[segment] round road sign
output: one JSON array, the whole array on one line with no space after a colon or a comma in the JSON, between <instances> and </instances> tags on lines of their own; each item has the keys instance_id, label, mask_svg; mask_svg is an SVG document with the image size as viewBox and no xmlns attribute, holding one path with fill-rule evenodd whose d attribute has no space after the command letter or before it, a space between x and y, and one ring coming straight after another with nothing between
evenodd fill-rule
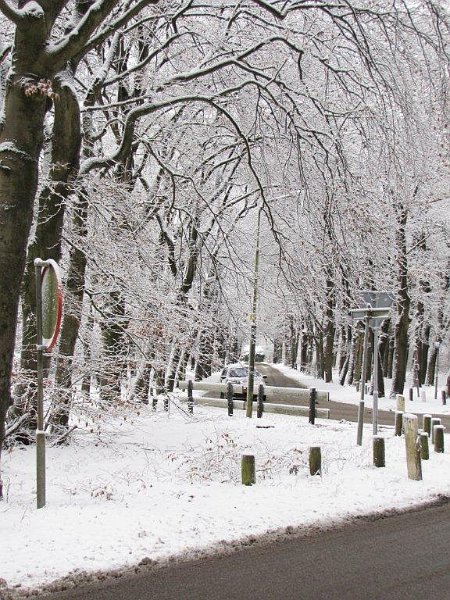
<instances>
[{"instance_id":1,"label":"round road sign","mask_svg":"<svg viewBox=\"0 0 450 600\"><path fill-rule=\"evenodd\" d=\"M58 264L54 260L50 259L44 262L46 263L42 272L41 294L42 292L42 344L43 348L46 352L50 352L56 344L61 326L63 300L62 285L60 271Z\"/></svg>"}]
</instances>

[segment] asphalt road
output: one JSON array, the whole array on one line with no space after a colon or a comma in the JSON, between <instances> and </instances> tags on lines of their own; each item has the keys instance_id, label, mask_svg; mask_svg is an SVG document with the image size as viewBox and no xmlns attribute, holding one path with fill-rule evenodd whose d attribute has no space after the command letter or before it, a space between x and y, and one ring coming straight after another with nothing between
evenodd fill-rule
<instances>
[{"instance_id":1,"label":"asphalt road","mask_svg":"<svg viewBox=\"0 0 450 600\"><path fill-rule=\"evenodd\" d=\"M250 546L226 556L209 558L175 565L116 579L109 579L89 587L81 587L62 593L38 597L50 600L406 600L450 600L450 505L446 505L372 521L361 521L343 528L303 537L292 536L271 544Z\"/></svg>"},{"instance_id":2,"label":"asphalt road","mask_svg":"<svg viewBox=\"0 0 450 600\"><path fill-rule=\"evenodd\" d=\"M264 363L259 363L255 366L261 374L267 376L266 381L267 385L281 387L298 387L302 388L307 387L288 377L275 368ZM344 419L348 421L357 422L358 408L356 405L337 402L331 400L328 402L317 402L318 407L330 409L330 418L336 420L340 420ZM394 411L382 411L383 403L382 397L379 401L378 421L379 425L394 425ZM272 399L269 401L278 403L308 405L308 401L301 401L284 396L282 392L276 400ZM364 418L364 423L372 423L372 409L365 407ZM442 423L448 431L450 428L450 417L447 415L439 415ZM422 420L419 415L419 427L422 427ZM437 416L434 412L432 416Z\"/></svg>"}]
</instances>

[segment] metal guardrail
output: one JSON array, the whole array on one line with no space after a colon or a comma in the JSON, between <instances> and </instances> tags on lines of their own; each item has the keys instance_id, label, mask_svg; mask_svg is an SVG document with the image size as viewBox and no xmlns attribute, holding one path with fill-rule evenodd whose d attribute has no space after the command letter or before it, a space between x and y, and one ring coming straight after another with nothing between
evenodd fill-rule
<instances>
[{"instance_id":1,"label":"metal guardrail","mask_svg":"<svg viewBox=\"0 0 450 600\"><path fill-rule=\"evenodd\" d=\"M264 385L264 395L268 398L273 398L280 394L286 395L290 397L297 397L303 400L308 400L310 396L310 389L300 388L281 387ZM196 381L192 381L192 389L198 391L214 391L226 393L227 389L227 384L223 383L219 383ZM329 401L329 392L316 390L316 400L321 401ZM235 394L243 394L243 386L233 384L233 390ZM178 387L183 390L188 388L189 381L180 381ZM257 389L255 386L255 396Z\"/></svg>"},{"instance_id":2,"label":"metal guardrail","mask_svg":"<svg viewBox=\"0 0 450 600\"><path fill-rule=\"evenodd\" d=\"M318 391L314 388L307 389L301 388L289 388L261 385L258 394L258 417L262 416L262 412L267 412L292 415L308 415L310 423L314 424L316 417L329 418L330 410L316 407L317 400L329 401L329 393L324 391ZM235 400L234 394L243 394L243 386L230 384L207 382L194 382L190 380L179 382L179 388L183 390L187 388L188 396L187 400L189 413L193 413L194 404L228 408L228 413L231 417L234 408L241 409L246 408L246 400ZM266 398L276 398L279 393L290 397L309 401L309 406L291 405L267 402ZM198 397L194 399L193 390L200 391L211 391L220 392L227 398Z\"/></svg>"},{"instance_id":3,"label":"metal guardrail","mask_svg":"<svg viewBox=\"0 0 450 600\"><path fill-rule=\"evenodd\" d=\"M306 406L279 404L264 402L264 412L296 416L310 416L310 408ZM227 408L228 404L226 399L207 397L194 397L194 405L209 406L223 408ZM316 408L315 411L315 417L330 419L330 409ZM234 409L245 410L246 406L246 401L233 399L233 405Z\"/></svg>"}]
</instances>

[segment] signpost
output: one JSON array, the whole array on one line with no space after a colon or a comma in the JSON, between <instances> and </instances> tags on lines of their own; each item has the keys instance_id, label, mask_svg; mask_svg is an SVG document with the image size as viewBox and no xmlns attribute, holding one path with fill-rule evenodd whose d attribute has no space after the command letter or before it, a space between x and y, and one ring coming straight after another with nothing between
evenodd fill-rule
<instances>
[{"instance_id":1,"label":"signpost","mask_svg":"<svg viewBox=\"0 0 450 600\"><path fill-rule=\"evenodd\" d=\"M365 378L367 366L367 351L369 327L372 327L374 334L374 353L373 376L373 433L375 436L378 432L378 360L379 328L384 320L389 316L391 307L393 300L393 296L389 292L368 290L361 292L361 307L350 310L351 318L365 321L365 327L363 353L363 362L361 380L361 393L358 414L357 444L362 446L362 439L364 412L364 408Z\"/></svg>"},{"instance_id":2,"label":"signpost","mask_svg":"<svg viewBox=\"0 0 450 600\"><path fill-rule=\"evenodd\" d=\"M37 412L36 453L37 509L45 506L46 483L45 478L45 443L43 397L43 354L51 352L57 341L61 325L63 300L61 279L59 265L51 259L45 261L37 257L34 262L35 268L36 290L36 322L37 338L36 342L37 356Z\"/></svg>"}]
</instances>

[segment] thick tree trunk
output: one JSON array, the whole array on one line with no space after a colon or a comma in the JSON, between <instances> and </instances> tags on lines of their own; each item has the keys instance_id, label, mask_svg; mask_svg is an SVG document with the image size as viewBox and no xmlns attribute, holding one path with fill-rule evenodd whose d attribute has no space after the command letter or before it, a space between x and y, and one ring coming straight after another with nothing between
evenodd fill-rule
<instances>
[{"instance_id":1,"label":"thick tree trunk","mask_svg":"<svg viewBox=\"0 0 450 600\"><path fill-rule=\"evenodd\" d=\"M324 379L324 339L322 331L316 332L315 339L316 363L316 377Z\"/></svg>"},{"instance_id":2,"label":"thick tree trunk","mask_svg":"<svg viewBox=\"0 0 450 600\"><path fill-rule=\"evenodd\" d=\"M362 369L363 351L364 339L364 329L361 329L358 325L355 336L354 356L353 367L353 379L356 383L361 381Z\"/></svg>"},{"instance_id":3,"label":"thick tree trunk","mask_svg":"<svg viewBox=\"0 0 450 600\"><path fill-rule=\"evenodd\" d=\"M338 366L339 372L339 381L340 385L344 385L347 375L351 366L351 357L352 339L351 328L346 326L341 327L340 343L339 362Z\"/></svg>"},{"instance_id":4,"label":"thick tree trunk","mask_svg":"<svg viewBox=\"0 0 450 600\"><path fill-rule=\"evenodd\" d=\"M395 325L394 336L395 342L393 372L393 378L391 396L403 393L406 376L408 349L408 336L409 322L410 300L408 290L408 272L406 238L407 209L403 204L399 203L397 207L397 212L398 224L396 234L397 260L397 280L398 284L396 308L397 308L397 317Z\"/></svg>"},{"instance_id":5,"label":"thick tree trunk","mask_svg":"<svg viewBox=\"0 0 450 600\"><path fill-rule=\"evenodd\" d=\"M121 385L122 379L126 366L125 357L128 353L128 339L125 334L128 323L123 295L119 289L109 293L107 304L103 312L105 317L101 324L103 347L101 372L99 377L100 387L100 394L103 400L107 402L112 403L121 399Z\"/></svg>"},{"instance_id":6,"label":"thick tree trunk","mask_svg":"<svg viewBox=\"0 0 450 600\"><path fill-rule=\"evenodd\" d=\"M199 344L199 349L195 372L195 380L201 380L211 375L212 369L213 341L213 334L211 330L207 329L201 333Z\"/></svg>"},{"instance_id":7,"label":"thick tree trunk","mask_svg":"<svg viewBox=\"0 0 450 600\"><path fill-rule=\"evenodd\" d=\"M55 88L58 98L55 106L50 173L50 183L40 194L38 220L33 242L28 249L27 264L22 289L22 331L21 376L34 383L37 378L36 364L35 291L35 276L34 259L38 257L45 259L52 259L58 262L61 257L62 231L66 200L71 190L71 182L78 172L81 137L79 104L70 86L58 84ZM30 401L27 390L30 386L22 384L17 392L21 396L15 407L21 412L26 412ZM35 429L35 423L31 422L27 426Z\"/></svg>"},{"instance_id":8,"label":"thick tree trunk","mask_svg":"<svg viewBox=\"0 0 450 600\"><path fill-rule=\"evenodd\" d=\"M67 299L61 331L56 373L56 383L60 393L60 397L57 408L51 416L52 425L56 427L68 427L70 406L72 395L72 364L81 318L84 290L86 263L86 256L79 243L71 247L69 255L69 265L65 291ZM73 227L79 241L87 235L87 210L88 206L87 199L81 194L77 199L74 209Z\"/></svg>"},{"instance_id":9,"label":"thick tree trunk","mask_svg":"<svg viewBox=\"0 0 450 600\"><path fill-rule=\"evenodd\" d=\"M150 382L151 368L151 364L146 361L141 372L138 376L135 386L134 392L138 400L145 404L149 403Z\"/></svg>"},{"instance_id":10,"label":"thick tree trunk","mask_svg":"<svg viewBox=\"0 0 450 600\"><path fill-rule=\"evenodd\" d=\"M421 346L420 366L419 373L419 382L421 386L425 383L428 364L429 343L429 339L431 330L431 326L428 324L424 326L423 335L423 340Z\"/></svg>"},{"instance_id":11,"label":"thick tree trunk","mask_svg":"<svg viewBox=\"0 0 450 600\"><path fill-rule=\"evenodd\" d=\"M31 93L26 73L41 73L40 65L34 63L36 48L20 32L16 36L16 44L20 44L25 52L18 52L15 57L14 71L7 83L4 111L0 133L0 271L2 278L0 289L0 453L3 442L6 413L11 403L11 380L20 289L25 266L28 237L33 216L33 209L38 179L38 164L43 142L43 122L49 99L39 93Z\"/></svg>"},{"instance_id":12,"label":"thick tree trunk","mask_svg":"<svg viewBox=\"0 0 450 600\"><path fill-rule=\"evenodd\" d=\"M431 351L429 354L428 366L426 376L426 384L431 386L434 385L435 377L435 373L437 354L437 349L432 344Z\"/></svg>"},{"instance_id":13,"label":"thick tree trunk","mask_svg":"<svg viewBox=\"0 0 450 600\"><path fill-rule=\"evenodd\" d=\"M327 301L326 306L326 319L324 335L324 343L323 366L324 376L325 382L332 382L332 371L334 360L334 349L335 327L334 315L335 301L335 286L330 272L327 279L326 288Z\"/></svg>"}]
</instances>

